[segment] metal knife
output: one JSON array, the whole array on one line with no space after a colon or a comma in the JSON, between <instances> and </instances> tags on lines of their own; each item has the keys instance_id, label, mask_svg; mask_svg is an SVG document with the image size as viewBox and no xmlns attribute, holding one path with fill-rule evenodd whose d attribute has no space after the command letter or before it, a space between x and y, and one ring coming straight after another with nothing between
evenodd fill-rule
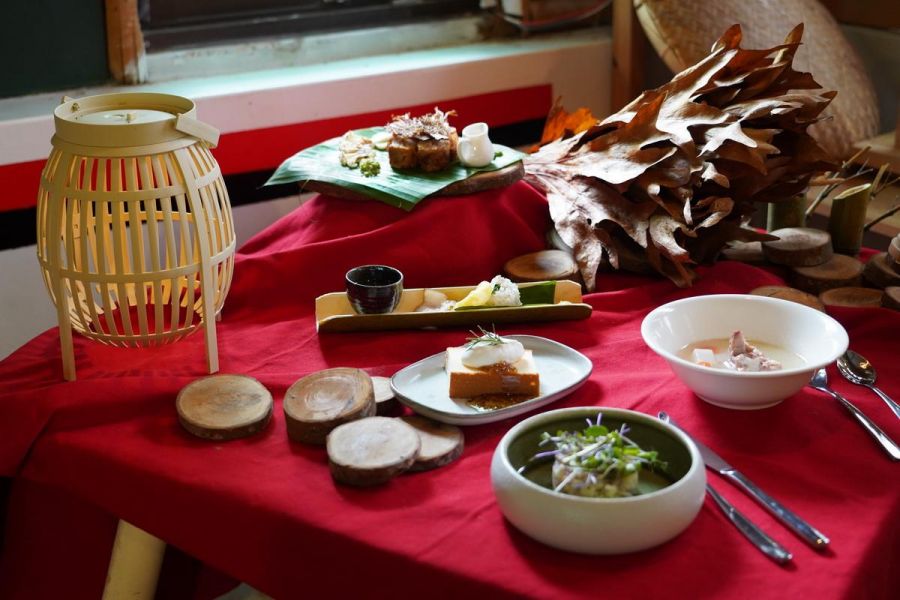
<instances>
[{"instance_id":1,"label":"metal knife","mask_svg":"<svg viewBox=\"0 0 900 600\"><path fill-rule=\"evenodd\" d=\"M744 491L751 497L758 502L803 540L816 550L825 550L830 541L826 536L767 494L713 451L679 427L697 446L707 468L718 473ZM677 427L679 426L664 412L659 412L659 418Z\"/></svg>"}]
</instances>

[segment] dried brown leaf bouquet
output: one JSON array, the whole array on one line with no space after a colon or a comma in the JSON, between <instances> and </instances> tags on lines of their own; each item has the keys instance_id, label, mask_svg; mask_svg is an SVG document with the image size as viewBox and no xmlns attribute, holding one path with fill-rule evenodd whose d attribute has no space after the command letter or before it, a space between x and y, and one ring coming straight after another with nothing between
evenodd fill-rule
<instances>
[{"instance_id":1,"label":"dried brown leaf bouquet","mask_svg":"<svg viewBox=\"0 0 900 600\"><path fill-rule=\"evenodd\" d=\"M569 115L557 105L549 116L542 147L525 159L526 178L546 193L557 232L565 243L572 247L588 290L594 288L597 269L604 259L617 269L624 255L636 255L680 286L689 286L696 275L690 265L711 260L728 241L767 238L741 226L758 202L779 202L805 190L814 173L834 167L832 160L807 132L837 92L812 93L820 87L809 73L795 71L791 65L802 36L802 25L795 27L781 46L762 50L740 49L741 28L734 24L718 41L707 58L675 76L669 83L641 95L617 113L599 122L583 109Z\"/></svg>"}]
</instances>

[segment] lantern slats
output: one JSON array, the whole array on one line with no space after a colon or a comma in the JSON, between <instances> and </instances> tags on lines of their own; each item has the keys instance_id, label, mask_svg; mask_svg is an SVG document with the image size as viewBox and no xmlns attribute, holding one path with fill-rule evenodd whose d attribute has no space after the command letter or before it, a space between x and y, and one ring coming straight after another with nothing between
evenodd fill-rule
<instances>
[{"instance_id":1,"label":"lantern slats","mask_svg":"<svg viewBox=\"0 0 900 600\"><path fill-rule=\"evenodd\" d=\"M149 181L154 190L154 198L148 201L146 205L146 220L148 231L150 267L150 273L160 273L162 270L160 262L159 236L158 219L156 211L156 196L159 192L158 181L155 176L151 179L150 157L140 161L141 174L144 181ZM154 338L158 340L164 332L164 316L162 296L162 287L160 279L152 279L152 302L154 309Z\"/></svg>"},{"instance_id":2,"label":"lantern slats","mask_svg":"<svg viewBox=\"0 0 900 600\"><path fill-rule=\"evenodd\" d=\"M217 163L207 146L210 140L194 138L174 125L194 119L194 106L188 99L155 94L128 94L112 97L100 96L66 102L54 111L56 128L52 151L41 173L37 212L37 251L44 281L59 316L64 377L75 378L74 350L71 335L73 329L86 337L112 346L146 346L172 343L204 327L209 372L219 369L213 316L221 309L230 286L234 262L235 234L230 204ZM133 123L131 119L143 109L128 113L128 123L112 123L124 115L123 103L144 101L155 108L154 118ZM158 106L172 106L172 120L158 120Z\"/></svg>"},{"instance_id":3,"label":"lantern slats","mask_svg":"<svg viewBox=\"0 0 900 600\"><path fill-rule=\"evenodd\" d=\"M145 272L142 219L140 213L140 200L131 200L123 204L123 211L126 204L128 208L128 222L127 229L130 234L130 251L131 273L135 275L129 282L130 295L128 305L137 307L136 313L138 324L139 336L144 337L149 335L147 312L146 287L141 283ZM126 185L129 190L140 190L140 185L137 176L137 158L129 158L126 162Z\"/></svg>"}]
</instances>

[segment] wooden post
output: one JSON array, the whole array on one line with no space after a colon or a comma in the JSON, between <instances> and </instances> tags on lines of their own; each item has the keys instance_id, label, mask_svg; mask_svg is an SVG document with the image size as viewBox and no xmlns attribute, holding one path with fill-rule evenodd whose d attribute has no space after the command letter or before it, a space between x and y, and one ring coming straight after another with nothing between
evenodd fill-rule
<instances>
[{"instance_id":1,"label":"wooden post","mask_svg":"<svg viewBox=\"0 0 900 600\"><path fill-rule=\"evenodd\" d=\"M616 111L626 105L642 91L644 81L643 74L646 39L630 0L613 0L612 24L613 34L613 55L611 95L611 110Z\"/></svg>"},{"instance_id":2,"label":"wooden post","mask_svg":"<svg viewBox=\"0 0 900 600\"><path fill-rule=\"evenodd\" d=\"M131 84L143 83L147 81L147 68L143 38L137 10L137 0L105 0L107 39L108 63L111 74L117 82Z\"/></svg>"},{"instance_id":3,"label":"wooden post","mask_svg":"<svg viewBox=\"0 0 900 600\"><path fill-rule=\"evenodd\" d=\"M166 545L164 541L120 519L115 539L102 598L106 600L114 600L126 598L136 600L150 600L154 598Z\"/></svg>"}]
</instances>

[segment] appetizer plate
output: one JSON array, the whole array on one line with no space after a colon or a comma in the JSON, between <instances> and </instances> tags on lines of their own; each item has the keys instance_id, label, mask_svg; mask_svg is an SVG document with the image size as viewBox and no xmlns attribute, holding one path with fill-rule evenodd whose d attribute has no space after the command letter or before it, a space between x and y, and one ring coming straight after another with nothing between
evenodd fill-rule
<instances>
[{"instance_id":1,"label":"appetizer plate","mask_svg":"<svg viewBox=\"0 0 900 600\"><path fill-rule=\"evenodd\" d=\"M352 308L345 292L338 292L326 294L316 299L317 332L337 332L366 331L436 327L470 326L506 323L587 319L593 310L590 305L582 302L580 284L570 281L556 281L553 304L538 304L515 307L501 307L454 311L426 312L414 312L423 303L425 289L403 289L400 301L394 313L358 315ZM473 290L475 286L428 288L444 293L450 300L460 300ZM520 284L524 287L533 284Z\"/></svg>"},{"instance_id":2,"label":"appetizer plate","mask_svg":"<svg viewBox=\"0 0 900 600\"><path fill-rule=\"evenodd\" d=\"M581 386L594 368L589 358L574 349L546 338L527 335L510 335L506 337L520 341L526 349L532 350L540 376L540 395L515 405L494 410L484 411L473 408L463 399L453 399L448 396L449 379L444 369L445 353L441 352L411 365L396 373L391 380L391 387L399 401L417 413L441 422L457 425L475 425L493 422L522 414L548 404L565 396Z\"/></svg>"}]
</instances>

